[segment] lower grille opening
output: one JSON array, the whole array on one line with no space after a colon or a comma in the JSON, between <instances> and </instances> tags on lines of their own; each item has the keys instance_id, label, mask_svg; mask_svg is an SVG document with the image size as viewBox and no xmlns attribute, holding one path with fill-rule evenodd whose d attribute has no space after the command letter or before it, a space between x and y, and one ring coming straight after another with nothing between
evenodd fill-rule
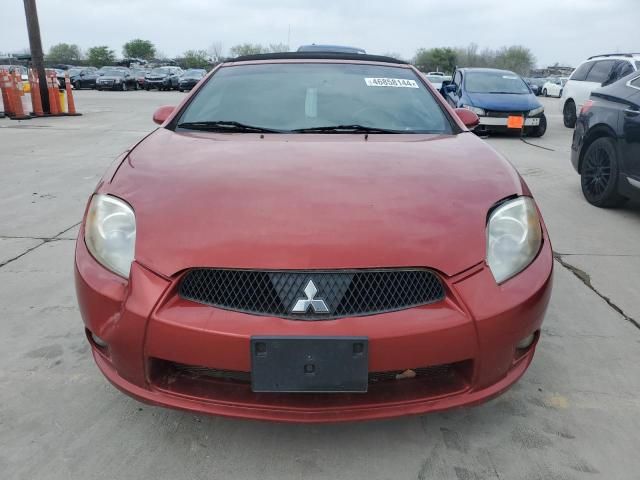
<instances>
[{"instance_id":1,"label":"lower grille opening","mask_svg":"<svg viewBox=\"0 0 640 480\"><path fill-rule=\"evenodd\" d=\"M153 388L172 394L197 398L203 401L229 401L256 402L277 405L282 402L320 408L327 407L347 406L361 402L384 403L394 401L408 401L427 398L435 398L465 391L469 388L473 367L473 360L468 360L442 365L419 367L408 370L398 370L369 373L369 385L368 392L363 394L309 393L255 393L251 391L251 373L246 371L235 371L183 364L155 358L150 360L149 369L149 377Z\"/></svg>"},{"instance_id":2,"label":"lower grille opening","mask_svg":"<svg viewBox=\"0 0 640 480\"><path fill-rule=\"evenodd\" d=\"M227 381L246 384L251 384L251 372L226 370L190 365L155 359L153 363L154 367L153 371L156 376L165 377L167 382L181 376L193 379ZM466 373L462 367L465 362L416 368L412 369L375 372L369 372L368 385L373 385L385 382L394 382L418 379L422 379L435 382L448 380L458 375Z\"/></svg>"}]
</instances>

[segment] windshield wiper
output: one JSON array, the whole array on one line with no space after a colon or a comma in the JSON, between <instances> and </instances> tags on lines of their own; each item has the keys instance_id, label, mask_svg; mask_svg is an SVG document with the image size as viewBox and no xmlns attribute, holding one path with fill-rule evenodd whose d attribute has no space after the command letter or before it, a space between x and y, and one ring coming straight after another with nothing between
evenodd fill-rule
<instances>
[{"instance_id":1,"label":"windshield wiper","mask_svg":"<svg viewBox=\"0 0 640 480\"><path fill-rule=\"evenodd\" d=\"M412 133L414 132L371 127L356 124L344 125L324 126L304 128L290 130L294 133L387 133L391 134L406 133Z\"/></svg>"},{"instance_id":2,"label":"windshield wiper","mask_svg":"<svg viewBox=\"0 0 640 480\"><path fill-rule=\"evenodd\" d=\"M283 133L283 131L244 124L236 121L200 121L198 122L184 122L177 125L180 128L195 130L209 131L242 132Z\"/></svg>"}]
</instances>

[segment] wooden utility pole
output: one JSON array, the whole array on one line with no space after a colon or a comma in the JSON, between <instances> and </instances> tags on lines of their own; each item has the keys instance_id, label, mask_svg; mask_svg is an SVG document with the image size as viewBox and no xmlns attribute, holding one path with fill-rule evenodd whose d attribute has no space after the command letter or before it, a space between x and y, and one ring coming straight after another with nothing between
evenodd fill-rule
<instances>
[{"instance_id":1,"label":"wooden utility pole","mask_svg":"<svg viewBox=\"0 0 640 480\"><path fill-rule=\"evenodd\" d=\"M48 92L46 75L44 65L44 56L43 52L36 4L36 0L24 0L24 5L29 39L32 65L38 75L40 86L40 91L43 109L45 113L50 113L50 109Z\"/></svg>"}]
</instances>

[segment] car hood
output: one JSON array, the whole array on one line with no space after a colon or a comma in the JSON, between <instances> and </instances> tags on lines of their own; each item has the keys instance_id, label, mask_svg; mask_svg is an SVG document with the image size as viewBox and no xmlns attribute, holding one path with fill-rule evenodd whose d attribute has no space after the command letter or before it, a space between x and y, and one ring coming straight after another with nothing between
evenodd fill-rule
<instances>
[{"instance_id":1,"label":"car hood","mask_svg":"<svg viewBox=\"0 0 640 480\"><path fill-rule=\"evenodd\" d=\"M131 204L137 220L136 261L167 277L189 267L277 269L321 269L387 267L430 267L451 276L481 262L485 259L485 224L488 210L499 200L527 189L513 167L492 148L469 132L451 136L401 135L370 136L368 142L363 135L264 135L244 134L176 133L161 127L138 145L121 165L110 184L107 178L97 191L118 196Z\"/></svg>"},{"instance_id":2,"label":"car hood","mask_svg":"<svg viewBox=\"0 0 640 480\"><path fill-rule=\"evenodd\" d=\"M148 74L144 76L147 79L163 79L170 75L166 74Z\"/></svg>"},{"instance_id":3,"label":"car hood","mask_svg":"<svg viewBox=\"0 0 640 480\"><path fill-rule=\"evenodd\" d=\"M473 106L488 110L505 111L525 111L534 109L540 107L540 103L533 94L499 94L477 93L466 93Z\"/></svg>"},{"instance_id":4,"label":"car hood","mask_svg":"<svg viewBox=\"0 0 640 480\"><path fill-rule=\"evenodd\" d=\"M120 76L114 75L101 75L103 76L99 76L98 79L107 80L116 80L120 79L121 80L125 78Z\"/></svg>"}]
</instances>

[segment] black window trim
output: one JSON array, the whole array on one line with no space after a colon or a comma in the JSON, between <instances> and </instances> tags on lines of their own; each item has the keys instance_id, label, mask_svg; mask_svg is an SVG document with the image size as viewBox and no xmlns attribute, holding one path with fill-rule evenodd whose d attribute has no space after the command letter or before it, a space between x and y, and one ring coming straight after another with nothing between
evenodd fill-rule
<instances>
[{"instance_id":1,"label":"black window trim","mask_svg":"<svg viewBox=\"0 0 640 480\"><path fill-rule=\"evenodd\" d=\"M589 59L581 64L576 68L572 74L569 79L573 81L586 81L586 79L594 65L597 63L597 60L593 60ZM574 79L573 77L576 72L585 64L589 64L589 68L588 69L585 73L583 78L581 79Z\"/></svg>"},{"instance_id":2,"label":"black window trim","mask_svg":"<svg viewBox=\"0 0 640 480\"><path fill-rule=\"evenodd\" d=\"M637 86L632 84L632 82L640 81L640 73L637 70L636 73L639 73L639 74L632 78L627 81L626 86L639 90L640 90L640 85Z\"/></svg>"},{"instance_id":3,"label":"black window trim","mask_svg":"<svg viewBox=\"0 0 640 480\"><path fill-rule=\"evenodd\" d=\"M606 82L610 75L613 69L617 63L616 59L607 58L607 59L598 60L594 61L593 65L587 74L584 81L595 83L601 83ZM589 79L589 76L592 72L595 67L595 65L605 63L611 64L610 65L608 72L602 82L595 81Z\"/></svg>"}]
</instances>

